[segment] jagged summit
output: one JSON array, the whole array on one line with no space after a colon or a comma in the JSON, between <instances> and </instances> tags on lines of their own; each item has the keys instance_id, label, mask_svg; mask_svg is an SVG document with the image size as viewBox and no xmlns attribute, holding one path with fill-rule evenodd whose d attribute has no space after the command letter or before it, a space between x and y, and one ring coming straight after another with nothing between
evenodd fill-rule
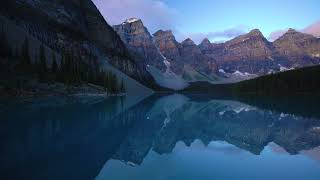
<instances>
[{"instance_id":1,"label":"jagged summit","mask_svg":"<svg viewBox=\"0 0 320 180\"><path fill-rule=\"evenodd\" d=\"M292 28L289 28L287 32L288 33L297 33L298 31Z\"/></svg>"},{"instance_id":2,"label":"jagged summit","mask_svg":"<svg viewBox=\"0 0 320 180\"><path fill-rule=\"evenodd\" d=\"M116 32L117 30L117 32L121 38L125 43L126 39L125 35L130 35L134 34L137 35L144 35L149 36L146 38L150 38L151 36L147 29L144 25L142 21L140 19L136 18L129 18L122 23L118 25L114 25L113 27Z\"/></svg>"},{"instance_id":3,"label":"jagged summit","mask_svg":"<svg viewBox=\"0 0 320 180\"><path fill-rule=\"evenodd\" d=\"M262 32L258 29L255 29L251 30L248 34L248 35L259 36L263 36Z\"/></svg>"},{"instance_id":4,"label":"jagged summit","mask_svg":"<svg viewBox=\"0 0 320 180\"><path fill-rule=\"evenodd\" d=\"M273 43L277 49L280 54L291 59L292 62L297 62L299 63L294 63L303 66L310 64L317 63L320 59L317 57L320 51L320 42L317 38L312 35L297 31L293 29L289 29L286 33L275 41Z\"/></svg>"},{"instance_id":5,"label":"jagged summit","mask_svg":"<svg viewBox=\"0 0 320 180\"><path fill-rule=\"evenodd\" d=\"M135 18L128 18L130 19L126 19L122 24L128 24L136 22L142 22L141 19Z\"/></svg>"},{"instance_id":6,"label":"jagged summit","mask_svg":"<svg viewBox=\"0 0 320 180\"><path fill-rule=\"evenodd\" d=\"M200 44L207 44L205 45L210 44L211 44L210 40L207 38L205 38L205 40L204 38Z\"/></svg>"},{"instance_id":7,"label":"jagged summit","mask_svg":"<svg viewBox=\"0 0 320 180\"><path fill-rule=\"evenodd\" d=\"M259 29L254 29L249 32L249 33L241 35L237 37L235 37L235 38L225 42L224 44L227 45L229 45L241 43L246 43L248 41L254 41L254 43L257 43L259 41L263 41L263 43L267 43L267 41Z\"/></svg>"},{"instance_id":8,"label":"jagged summit","mask_svg":"<svg viewBox=\"0 0 320 180\"><path fill-rule=\"evenodd\" d=\"M162 41L160 40L172 41L173 43L177 43L174 35L172 31L170 30L159 30L153 34L155 41Z\"/></svg>"},{"instance_id":9,"label":"jagged summit","mask_svg":"<svg viewBox=\"0 0 320 180\"><path fill-rule=\"evenodd\" d=\"M291 39L295 41L300 41L304 39L304 40L308 39L312 39L316 38L312 35L301 32L296 30L292 28L289 28L287 32L285 33L275 41L275 44L277 44L277 42L285 40Z\"/></svg>"},{"instance_id":10,"label":"jagged summit","mask_svg":"<svg viewBox=\"0 0 320 180\"><path fill-rule=\"evenodd\" d=\"M195 45L194 41L189 38L186 39L180 44L185 45Z\"/></svg>"},{"instance_id":11,"label":"jagged summit","mask_svg":"<svg viewBox=\"0 0 320 180\"><path fill-rule=\"evenodd\" d=\"M123 23L119 25L114 26L114 29L118 34L129 49L132 52L140 58L143 58L143 62L146 66L150 65L155 67L162 71L163 71L167 68L163 62L163 57L162 57L154 43L153 37L152 36L141 20L136 18L130 18Z\"/></svg>"},{"instance_id":12,"label":"jagged summit","mask_svg":"<svg viewBox=\"0 0 320 180\"><path fill-rule=\"evenodd\" d=\"M170 30L159 30L152 35L154 36L174 36L172 31Z\"/></svg>"},{"instance_id":13,"label":"jagged summit","mask_svg":"<svg viewBox=\"0 0 320 180\"><path fill-rule=\"evenodd\" d=\"M208 38L203 39L202 41L198 46L201 50L205 52L210 51L210 49L213 45Z\"/></svg>"}]
</instances>

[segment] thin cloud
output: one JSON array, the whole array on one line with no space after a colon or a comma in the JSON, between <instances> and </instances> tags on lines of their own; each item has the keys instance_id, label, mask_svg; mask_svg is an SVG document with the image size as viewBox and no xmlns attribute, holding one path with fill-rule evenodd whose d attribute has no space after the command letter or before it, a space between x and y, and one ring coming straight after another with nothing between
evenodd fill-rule
<instances>
[{"instance_id":1,"label":"thin cloud","mask_svg":"<svg viewBox=\"0 0 320 180\"><path fill-rule=\"evenodd\" d=\"M269 35L268 40L272 42L276 40L288 31L288 29L283 29L285 30L278 30L273 32Z\"/></svg>"},{"instance_id":2,"label":"thin cloud","mask_svg":"<svg viewBox=\"0 0 320 180\"><path fill-rule=\"evenodd\" d=\"M177 38L178 40L182 41L183 39L190 38L197 44L201 43L202 40L206 38L210 39L213 42L223 42L231 39L243 34L247 33L249 29L249 27L242 25L240 26L238 26L221 31L216 31L205 33L194 33L186 35L183 35Z\"/></svg>"},{"instance_id":3,"label":"thin cloud","mask_svg":"<svg viewBox=\"0 0 320 180\"><path fill-rule=\"evenodd\" d=\"M301 32L308 34L310 34L314 36L319 38L320 36L320 21L318 21L301 30ZM279 30L275 31L270 34L268 38L270 41L274 41L280 37L288 31L288 27L287 29Z\"/></svg>"},{"instance_id":4,"label":"thin cloud","mask_svg":"<svg viewBox=\"0 0 320 180\"><path fill-rule=\"evenodd\" d=\"M177 18L179 17L179 13L174 9L169 7L165 2L158 0L92 0L98 8L109 24L114 25L120 24L127 19L133 17L138 18L142 20L144 24L149 30L152 33L160 29L175 29L175 24L177 24Z\"/></svg>"},{"instance_id":5,"label":"thin cloud","mask_svg":"<svg viewBox=\"0 0 320 180\"><path fill-rule=\"evenodd\" d=\"M313 35L317 37L320 37L320 21L319 21L317 22L316 22L312 24L303 30L303 32Z\"/></svg>"}]
</instances>

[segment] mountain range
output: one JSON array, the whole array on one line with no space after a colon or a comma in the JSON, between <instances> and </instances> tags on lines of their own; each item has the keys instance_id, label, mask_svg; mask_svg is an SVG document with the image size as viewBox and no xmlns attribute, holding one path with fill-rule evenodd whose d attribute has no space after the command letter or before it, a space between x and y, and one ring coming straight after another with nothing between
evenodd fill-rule
<instances>
[{"instance_id":1,"label":"mountain range","mask_svg":"<svg viewBox=\"0 0 320 180\"><path fill-rule=\"evenodd\" d=\"M132 18L119 25L114 26L114 28L120 36L124 43L133 51L145 59L146 66L152 66L162 71L165 64L170 64L170 70L175 74L187 82L202 81L207 81L213 83L224 83L235 82L260 76L296 68L320 64L320 39L308 34L299 32L293 29L289 29L285 34L273 42L268 41L258 29L255 29L246 34L239 36L224 43L211 43L206 37L198 46L189 38L179 43L176 39L171 30L160 30L151 35L140 19ZM167 86L171 83L160 85Z\"/></svg>"},{"instance_id":2,"label":"mountain range","mask_svg":"<svg viewBox=\"0 0 320 180\"><path fill-rule=\"evenodd\" d=\"M61 66L64 52L70 52L78 57L92 68L98 71L110 71L124 81L126 89L130 92L139 93L144 92L148 94L155 90L163 90L167 88L177 90L183 89L193 82L204 81L216 84L236 82L286 70L320 64L320 39L313 36L290 29L282 36L273 42L268 41L257 28L246 34L237 37L224 43L212 43L206 38L198 46L189 38L179 43L171 30L159 30L152 35L140 19L131 18L118 25L110 26L91 0L72 0L68 1L58 0L4 0L0 9L1 32L8 42L9 49L14 50L16 54L20 54L24 42L28 40L30 45L28 49L32 63L37 63L39 56L39 50L44 49L44 55L50 69L52 65L54 54L58 64ZM11 75L5 74L1 75L0 81L10 81L7 77L12 77L17 74L13 66L16 62L8 61L1 57L1 74L5 71L11 71Z\"/></svg>"}]
</instances>

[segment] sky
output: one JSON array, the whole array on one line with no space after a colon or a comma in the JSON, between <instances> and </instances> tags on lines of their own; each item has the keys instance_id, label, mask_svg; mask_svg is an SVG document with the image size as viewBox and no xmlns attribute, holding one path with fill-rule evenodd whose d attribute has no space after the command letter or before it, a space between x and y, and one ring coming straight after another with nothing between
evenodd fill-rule
<instances>
[{"instance_id":1,"label":"sky","mask_svg":"<svg viewBox=\"0 0 320 180\"><path fill-rule=\"evenodd\" d=\"M171 29L179 42L189 37L198 43L207 37L213 42L219 42L228 40L242 34L246 33L252 29L260 29L266 38L273 40L283 34L289 27L301 31L318 33L320 28L320 0L240 0L93 0L109 24L113 25L118 24L131 17L140 18L152 34L160 29L165 30Z\"/></svg>"}]
</instances>

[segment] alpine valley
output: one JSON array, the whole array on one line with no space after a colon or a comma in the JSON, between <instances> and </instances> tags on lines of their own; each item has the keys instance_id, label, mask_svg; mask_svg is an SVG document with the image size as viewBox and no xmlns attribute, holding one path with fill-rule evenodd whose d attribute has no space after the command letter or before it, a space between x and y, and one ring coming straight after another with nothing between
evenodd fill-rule
<instances>
[{"instance_id":1,"label":"alpine valley","mask_svg":"<svg viewBox=\"0 0 320 180\"><path fill-rule=\"evenodd\" d=\"M148 94L157 91L180 90L188 87L190 83L199 82L207 82L211 84L218 84L233 83L283 71L320 64L320 39L309 34L305 34L290 28L286 33L273 42L268 41L258 29L252 30L248 33L222 43L211 43L207 38L197 45L189 38L181 42L177 41L171 30L159 30L152 35L140 19L130 18L118 25L110 26L91 0L76 0L68 1L56 0L52 1L46 0L4 0L0 9L1 32L3 52L1 52L1 81L4 87L28 89L39 89L34 77L37 75L43 81L57 81L69 84L77 84L87 82L110 89L111 84L122 81L121 87L126 89L127 93L145 92ZM61 70L57 72L45 73L51 68ZM113 88L112 93L119 93ZM101 74L107 73L107 76L101 76ZM66 79L66 74L72 76ZM109 79L115 79L110 84ZM18 61L25 58L25 62ZM15 84L11 82L20 82ZM40 66L36 65L40 62Z\"/></svg>"},{"instance_id":2,"label":"alpine valley","mask_svg":"<svg viewBox=\"0 0 320 180\"><path fill-rule=\"evenodd\" d=\"M254 0L250 2L217 0L198 1L158 0L1 0L0 11L0 180L199 180L257 180L320 180L320 45L320 20L320 1ZM242 25L248 27L260 27L241 30ZM296 28L283 30L288 27ZM263 36L270 33L270 37Z\"/></svg>"}]
</instances>

